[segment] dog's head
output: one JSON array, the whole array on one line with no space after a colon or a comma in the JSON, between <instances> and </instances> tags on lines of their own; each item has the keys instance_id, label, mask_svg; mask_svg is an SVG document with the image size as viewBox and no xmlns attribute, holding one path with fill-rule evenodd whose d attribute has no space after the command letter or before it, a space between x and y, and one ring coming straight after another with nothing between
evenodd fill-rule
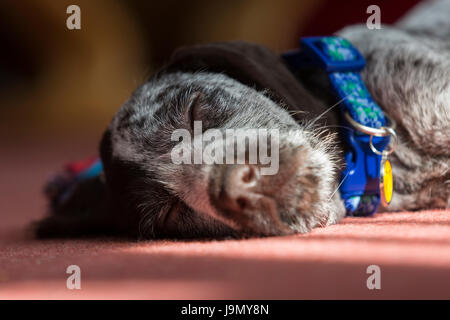
<instances>
[{"instance_id":1,"label":"dog's head","mask_svg":"<svg viewBox=\"0 0 450 320\"><path fill-rule=\"evenodd\" d=\"M277 235L308 231L318 225L324 225L333 213L330 199L335 186L335 173L334 152L327 138L315 132L305 124L298 124L283 107L272 101L265 92L259 92L224 75L201 73L174 73L162 75L141 86L115 116L102 141L101 153L105 168L106 182L112 197L112 203L124 220L130 219L132 225L138 223L138 232L145 237L160 236L191 237L214 237L232 235ZM247 135L245 139L239 139L242 134ZM267 155L264 161L260 155Z\"/></svg>"}]
</instances>

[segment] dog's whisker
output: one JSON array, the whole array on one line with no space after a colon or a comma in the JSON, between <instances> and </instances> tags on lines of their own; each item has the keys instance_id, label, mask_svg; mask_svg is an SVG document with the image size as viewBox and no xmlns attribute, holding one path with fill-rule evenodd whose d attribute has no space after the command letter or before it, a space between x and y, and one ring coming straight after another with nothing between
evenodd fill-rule
<instances>
[{"instance_id":1,"label":"dog's whisker","mask_svg":"<svg viewBox=\"0 0 450 320\"><path fill-rule=\"evenodd\" d=\"M308 127L310 127L312 126L326 114L334 108L336 107L350 96L350 94L349 94L337 102L322 113L314 119L308 124Z\"/></svg>"},{"instance_id":2,"label":"dog's whisker","mask_svg":"<svg viewBox=\"0 0 450 320\"><path fill-rule=\"evenodd\" d=\"M334 195L339 189L342 184L346 179L350 172L351 171L349 171L342 180L331 195L328 200L329 202L333 197Z\"/></svg>"}]
</instances>

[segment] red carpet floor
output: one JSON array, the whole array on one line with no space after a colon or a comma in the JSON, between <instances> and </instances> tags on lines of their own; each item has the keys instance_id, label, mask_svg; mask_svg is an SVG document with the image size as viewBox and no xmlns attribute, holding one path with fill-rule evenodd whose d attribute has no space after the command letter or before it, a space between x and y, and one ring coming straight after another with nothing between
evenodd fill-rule
<instances>
[{"instance_id":1,"label":"red carpet floor","mask_svg":"<svg viewBox=\"0 0 450 320\"><path fill-rule=\"evenodd\" d=\"M81 158L94 150L94 146L52 144L43 149L38 144L31 146L1 146L0 171L0 299L253 299L314 299L331 298L344 299L353 298L388 299L397 298L450 299L450 210L377 214L374 218L348 218L338 225L316 230L306 235L262 239L198 242L171 242L167 241L129 242L106 239L90 240L63 240L37 241L26 237L25 229L29 222L44 215L45 203L39 189L47 176L65 160ZM73 264L81 266L81 290L67 290L66 285L66 267ZM370 265L378 265L381 270L381 290L369 290L366 285L367 275L366 268Z\"/></svg>"}]
</instances>

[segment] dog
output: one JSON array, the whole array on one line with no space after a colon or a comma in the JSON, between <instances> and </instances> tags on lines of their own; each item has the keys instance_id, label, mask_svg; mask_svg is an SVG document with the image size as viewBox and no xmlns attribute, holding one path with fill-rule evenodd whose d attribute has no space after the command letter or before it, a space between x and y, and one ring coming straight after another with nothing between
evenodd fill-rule
<instances>
[{"instance_id":1,"label":"dog","mask_svg":"<svg viewBox=\"0 0 450 320\"><path fill-rule=\"evenodd\" d=\"M114 116L99 145L104 174L78 184L67 199L36 225L37 237L68 237L105 234L122 234L143 239L156 238L215 238L265 236L276 236L307 232L314 228L338 223L346 214L338 189L339 173L343 164L336 99L328 93L327 84L320 72L301 72L295 77L285 66L278 55L266 48L253 44L237 42L196 46L177 50L168 65L138 88ZM361 51L368 62L362 76L371 94L386 114L396 121L399 144L391 159L394 175L394 198L387 210L417 210L425 208L448 208L450 204L450 50L450 1L435 1L413 10L394 26L371 31L364 26L351 26L337 32ZM179 143L171 138L176 129L194 134L195 126L201 120L203 133L210 129L225 132L230 129L276 129L278 133L279 166L277 174L262 175L263 164L238 163L228 164L178 164L173 161L173 151Z\"/></svg>"}]
</instances>

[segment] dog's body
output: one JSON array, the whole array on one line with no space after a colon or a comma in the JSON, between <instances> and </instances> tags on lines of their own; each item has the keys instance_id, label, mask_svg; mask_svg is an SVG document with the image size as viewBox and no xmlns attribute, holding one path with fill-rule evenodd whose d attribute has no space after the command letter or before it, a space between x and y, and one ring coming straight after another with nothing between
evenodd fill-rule
<instances>
[{"instance_id":1,"label":"dog's body","mask_svg":"<svg viewBox=\"0 0 450 320\"><path fill-rule=\"evenodd\" d=\"M349 39L366 56L367 66L363 72L363 77L373 97L383 109L387 113L400 125L397 131L400 137L400 142L396 151L392 157L395 179L395 196L388 210L415 210L423 208L450 207L450 183L449 179L450 155L450 18L450 1L435 1L434 5L414 11L399 22L397 28L386 28L374 33L363 26L356 26L344 29L339 34Z\"/></svg>"},{"instance_id":2,"label":"dog's body","mask_svg":"<svg viewBox=\"0 0 450 320\"><path fill-rule=\"evenodd\" d=\"M89 180L78 186L69 200L58 208L55 214L40 222L37 230L38 236L71 236L103 232L132 234L144 237L214 237L264 235L280 235L308 231L315 227L336 223L344 216L345 211L337 189L341 156L339 139L337 135L338 115L336 108L326 111L333 103L325 84L317 74L301 74L297 82L276 55L262 47L241 43L202 46L178 52L167 67L135 91L130 99L116 114L101 143L101 156L104 167L104 177ZM448 2L441 1L407 17L394 29L369 30L364 27L351 27L339 33L359 48L368 61L362 76L375 100L398 124L400 143L392 158L395 194L390 210L449 207L450 103L450 21L419 27L424 15L449 11ZM183 129L193 133L194 121L202 121L204 131L211 128L219 129L256 128L278 129L280 134L279 172L275 175L260 176L261 165L239 164L174 164L170 154L177 143L170 138L175 129ZM221 55L219 61L210 61L217 53Z\"/></svg>"}]
</instances>

